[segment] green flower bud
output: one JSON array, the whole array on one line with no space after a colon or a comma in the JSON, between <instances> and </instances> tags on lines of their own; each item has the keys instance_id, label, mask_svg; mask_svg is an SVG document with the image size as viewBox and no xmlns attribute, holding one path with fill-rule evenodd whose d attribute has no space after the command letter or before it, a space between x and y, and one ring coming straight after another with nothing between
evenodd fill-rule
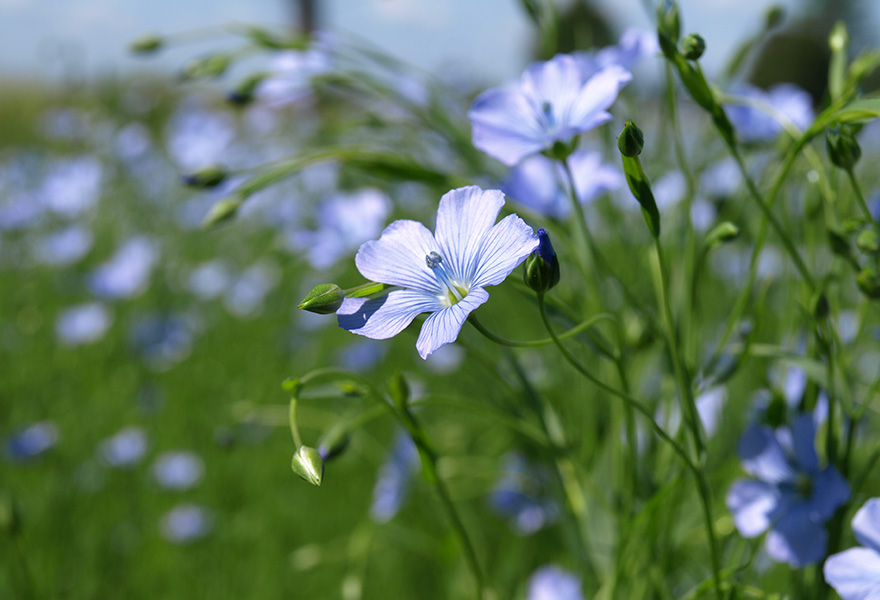
<instances>
[{"instance_id":1,"label":"green flower bud","mask_svg":"<svg viewBox=\"0 0 880 600\"><path fill-rule=\"evenodd\" d=\"M856 281L859 288L866 296L872 299L880 299L880 273L874 268L870 267L866 267L859 272L856 276Z\"/></svg>"},{"instance_id":2,"label":"green flower bud","mask_svg":"<svg viewBox=\"0 0 880 600\"><path fill-rule=\"evenodd\" d=\"M239 196L230 196L215 203L202 221L202 229L209 229L233 218L244 201Z\"/></svg>"},{"instance_id":3,"label":"green flower bud","mask_svg":"<svg viewBox=\"0 0 880 600\"><path fill-rule=\"evenodd\" d=\"M545 293L557 285L560 279L560 266L546 230L538 229L539 244L537 248L524 262L524 281L531 289L540 294Z\"/></svg>"},{"instance_id":4,"label":"green flower bud","mask_svg":"<svg viewBox=\"0 0 880 600\"><path fill-rule=\"evenodd\" d=\"M689 60L698 60L704 54L706 46L705 40L699 34L688 34L683 40L681 50L685 58Z\"/></svg>"},{"instance_id":5,"label":"green flower bud","mask_svg":"<svg viewBox=\"0 0 880 600\"><path fill-rule=\"evenodd\" d=\"M222 75L227 69L233 60L229 55L221 54L216 54L190 61L186 66L181 76L185 80L191 80L203 78L216 78Z\"/></svg>"},{"instance_id":6,"label":"green flower bud","mask_svg":"<svg viewBox=\"0 0 880 600\"><path fill-rule=\"evenodd\" d=\"M253 101L255 91L259 84L266 79L267 73L255 73L243 80L228 93L226 97L229 102L238 106L244 106Z\"/></svg>"},{"instance_id":7,"label":"green flower bud","mask_svg":"<svg viewBox=\"0 0 880 600\"><path fill-rule=\"evenodd\" d=\"M644 148L644 136L642 130L631 121L627 121L621 133L618 138L618 147L620 151L624 156L632 158L639 156Z\"/></svg>"},{"instance_id":8,"label":"green flower bud","mask_svg":"<svg viewBox=\"0 0 880 600\"><path fill-rule=\"evenodd\" d=\"M778 5L772 5L767 10L765 14L765 28L769 30L778 27L781 23L785 16L785 11L783 7Z\"/></svg>"},{"instance_id":9,"label":"green flower bud","mask_svg":"<svg viewBox=\"0 0 880 600\"><path fill-rule=\"evenodd\" d=\"M861 154L861 150L853 132L851 128L845 125L839 125L826 131L826 146L830 160L836 166L845 170L850 170L856 165L860 158Z\"/></svg>"},{"instance_id":10,"label":"green flower bud","mask_svg":"<svg viewBox=\"0 0 880 600\"><path fill-rule=\"evenodd\" d=\"M227 176L227 171L221 166L217 165L213 165L182 176L182 180L185 185L198 188L214 188L223 182Z\"/></svg>"},{"instance_id":11,"label":"green flower bud","mask_svg":"<svg viewBox=\"0 0 880 600\"><path fill-rule=\"evenodd\" d=\"M833 253L844 258L850 258L850 247L849 242L844 234L834 229L829 227L826 232L829 240L829 243Z\"/></svg>"},{"instance_id":12,"label":"green flower bud","mask_svg":"<svg viewBox=\"0 0 880 600\"><path fill-rule=\"evenodd\" d=\"M387 385L389 394L396 407L402 410L406 408L409 402L410 396L410 388L403 374L398 369L395 373Z\"/></svg>"},{"instance_id":13,"label":"green flower bud","mask_svg":"<svg viewBox=\"0 0 880 600\"><path fill-rule=\"evenodd\" d=\"M316 486L320 486L323 480L324 468L324 461L317 449L306 446L301 446L293 456L291 464L293 472L308 482Z\"/></svg>"},{"instance_id":14,"label":"green flower bud","mask_svg":"<svg viewBox=\"0 0 880 600\"><path fill-rule=\"evenodd\" d=\"M870 225L859 233L856 240L856 244L860 251L867 255L875 255L880 253L880 232L874 225Z\"/></svg>"},{"instance_id":15,"label":"green flower bud","mask_svg":"<svg viewBox=\"0 0 880 600\"><path fill-rule=\"evenodd\" d=\"M314 287L298 305L299 309L304 310L318 314L333 314L338 310L345 298L343 291L339 286L333 283L327 284L320 284Z\"/></svg>"},{"instance_id":16,"label":"green flower bud","mask_svg":"<svg viewBox=\"0 0 880 600\"><path fill-rule=\"evenodd\" d=\"M726 221L718 224L707 234L705 241L705 245L707 249L713 249L725 243L735 240L739 236L740 232L739 228L731 222Z\"/></svg>"},{"instance_id":17,"label":"green flower bud","mask_svg":"<svg viewBox=\"0 0 880 600\"><path fill-rule=\"evenodd\" d=\"M134 40L129 47L130 51L137 54L151 54L161 49L164 44L164 40L160 36L154 35L147 35Z\"/></svg>"},{"instance_id":18,"label":"green flower bud","mask_svg":"<svg viewBox=\"0 0 880 600\"><path fill-rule=\"evenodd\" d=\"M679 8L677 2L673 0L661 0L658 5L657 12L658 41L665 56L669 59L677 53L677 45L680 38L680 32L681 28L680 23Z\"/></svg>"}]
</instances>

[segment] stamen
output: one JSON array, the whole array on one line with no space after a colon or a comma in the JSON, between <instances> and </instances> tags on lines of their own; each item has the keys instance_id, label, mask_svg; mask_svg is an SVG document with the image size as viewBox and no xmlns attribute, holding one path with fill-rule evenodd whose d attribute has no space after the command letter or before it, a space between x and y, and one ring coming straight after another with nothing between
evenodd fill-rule
<instances>
[{"instance_id":1,"label":"stamen","mask_svg":"<svg viewBox=\"0 0 880 600\"><path fill-rule=\"evenodd\" d=\"M544 101L542 104L542 113L546 120L549 127L553 127L555 121L553 115L552 108L552 104L548 101Z\"/></svg>"},{"instance_id":2,"label":"stamen","mask_svg":"<svg viewBox=\"0 0 880 600\"><path fill-rule=\"evenodd\" d=\"M442 263L443 259L441 255L435 251L431 251L425 258L427 266L431 269L441 284L445 288L447 297L451 306L462 300L467 293L461 286L453 282Z\"/></svg>"}]
</instances>

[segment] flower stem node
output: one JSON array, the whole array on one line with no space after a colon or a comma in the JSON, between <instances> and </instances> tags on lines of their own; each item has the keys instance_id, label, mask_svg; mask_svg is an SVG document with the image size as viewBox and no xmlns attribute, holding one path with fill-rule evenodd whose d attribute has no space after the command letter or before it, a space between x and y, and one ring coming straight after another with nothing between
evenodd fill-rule
<instances>
[{"instance_id":1,"label":"flower stem node","mask_svg":"<svg viewBox=\"0 0 880 600\"><path fill-rule=\"evenodd\" d=\"M681 47L681 52L686 59L695 61L700 59L704 53L706 48L705 40L698 34L689 34L683 39Z\"/></svg>"},{"instance_id":2,"label":"flower stem node","mask_svg":"<svg viewBox=\"0 0 880 600\"><path fill-rule=\"evenodd\" d=\"M856 276L856 281L859 288L866 296L872 299L880 299L880 273L874 267L866 267L859 272Z\"/></svg>"},{"instance_id":3,"label":"flower stem node","mask_svg":"<svg viewBox=\"0 0 880 600\"><path fill-rule=\"evenodd\" d=\"M226 170L220 165L212 165L196 171L182 176L182 180L185 185L196 188L208 189L213 188L221 184L226 178L228 174Z\"/></svg>"},{"instance_id":4,"label":"flower stem node","mask_svg":"<svg viewBox=\"0 0 880 600\"><path fill-rule=\"evenodd\" d=\"M548 234L545 229L539 229L537 233L539 238L538 248L524 261L524 280L527 286L540 295L545 293L557 285L560 279L560 265Z\"/></svg>"},{"instance_id":5,"label":"flower stem node","mask_svg":"<svg viewBox=\"0 0 880 600\"><path fill-rule=\"evenodd\" d=\"M858 162L861 156L861 150L859 145L851 128L845 125L840 125L830 128L826 133L826 146L830 160L836 166L845 170L851 170Z\"/></svg>"},{"instance_id":6,"label":"flower stem node","mask_svg":"<svg viewBox=\"0 0 880 600\"><path fill-rule=\"evenodd\" d=\"M394 404L398 409L403 410L408 406L410 395L410 388L402 372L397 370L387 384L389 394Z\"/></svg>"},{"instance_id":7,"label":"flower stem node","mask_svg":"<svg viewBox=\"0 0 880 600\"><path fill-rule=\"evenodd\" d=\"M705 247L709 250L715 249L723 244L733 241L739 237L740 230L735 224L728 221L724 221L715 226L707 235L705 241Z\"/></svg>"},{"instance_id":8,"label":"flower stem node","mask_svg":"<svg viewBox=\"0 0 880 600\"><path fill-rule=\"evenodd\" d=\"M315 286L298 305L299 309L304 310L318 314L334 314L342 304L345 298L345 295L340 287L334 283L326 283Z\"/></svg>"},{"instance_id":9,"label":"flower stem node","mask_svg":"<svg viewBox=\"0 0 880 600\"><path fill-rule=\"evenodd\" d=\"M861 252L866 255L875 255L880 254L880 232L874 225L870 225L858 233L856 240L856 245Z\"/></svg>"},{"instance_id":10,"label":"flower stem node","mask_svg":"<svg viewBox=\"0 0 880 600\"><path fill-rule=\"evenodd\" d=\"M163 38L157 35L147 35L134 40L129 47L131 52L138 54L151 54L157 52L164 46L164 42Z\"/></svg>"},{"instance_id":11,"label":"flower stem node","mask_svg":"<svg viewBox=\"0 0 880 600\"><path fill-rule=\"evenodd\" d=\"M306 481L316 486L321 486L324 472L324 461L317 449L306 446L301 446L293 456L291 464L293 472Z\"/></svg>"}]
</instances>

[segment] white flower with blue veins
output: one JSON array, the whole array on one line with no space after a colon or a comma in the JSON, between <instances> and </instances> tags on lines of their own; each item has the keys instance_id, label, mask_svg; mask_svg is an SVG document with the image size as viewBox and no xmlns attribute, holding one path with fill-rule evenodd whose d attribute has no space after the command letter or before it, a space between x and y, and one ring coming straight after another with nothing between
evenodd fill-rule
<instances>
[{"instance_id":1,"label":"white flower with blue veins","mask_svg":"<svg viewBox=\"0 0 880 600\"><path fill-rule=\"evenodd\" d=\"M339 327L375 339L387 339L401 332L420 313L431 313L424 322L416 346L423 359L442 346L455 340L464 322L472 311L488 300L487 286L500 284L538 245L538 235L517 215L510 215L494 223L504 204L504 194L498 190L483 190L475 185L450 191L441 198L434 235L423 224L409 220L396 220L384 230L380 239L363 244L357 253L356 264L361 274L369 280L397 287L379 298L346 298L337 313Z\"/></svg>"},{"instance_id":2,"label":"white flower with blue veins","mask_svg":"<svg viewBox=\"0 0 880 600\"><path fill-rule=\"evenodd\" d=\"M852 527L856 538L864 547L852 548L829 557L824 564L824 575L827 583L833 587L843 600L880 600L880 498L872 498L858 511L852 521Z\"/></svg>"}]
</instances>

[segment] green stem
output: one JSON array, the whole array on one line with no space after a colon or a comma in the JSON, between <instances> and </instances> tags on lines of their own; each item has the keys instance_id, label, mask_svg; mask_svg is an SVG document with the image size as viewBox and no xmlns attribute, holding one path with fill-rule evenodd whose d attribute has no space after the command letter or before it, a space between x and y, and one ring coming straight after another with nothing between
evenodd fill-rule
<instances>
[{"instance_id":1,"label":"green stem","mask_svg":"<svg viewBox=\"0 0 880 600\"><path fill-rule=\"evenodd\" d=\"M547 338L529 341L512 341L495 334L489 330L479 321L475 315L471 314L467 320L483 335L490 340L500 345L510 347L538 347L553 344L554 342L552 338ZM611 314L602 313L594 316L580 323L576 326L557 336L561 339L568 339L582 332L601 320L615 320Z\"/></svg>"},{"instance_id":2,"label":"green stem","mask_svg":"<svg viewBox=\"0 0 880 600\"><path fill-rule=\"evenodd\" d=\"M296 416L297 399L296 395L292 395L290 400L289 409L289 426L296 449L299 449L302 445L300 433L297 425Z\"/></svg>"},{"instance_id":3,"label":"green stem","mask_svg":"<svg viewBox=\"0 0 880 600\"><path fill-rule=\"evenodd\" d=\"M861 187L856 178L853 169L851 168L846 169L847 175L854 192L859 205L866 219L876 226L880 226L871 213L864 196Z\"/></svg>"}]
</instances>

